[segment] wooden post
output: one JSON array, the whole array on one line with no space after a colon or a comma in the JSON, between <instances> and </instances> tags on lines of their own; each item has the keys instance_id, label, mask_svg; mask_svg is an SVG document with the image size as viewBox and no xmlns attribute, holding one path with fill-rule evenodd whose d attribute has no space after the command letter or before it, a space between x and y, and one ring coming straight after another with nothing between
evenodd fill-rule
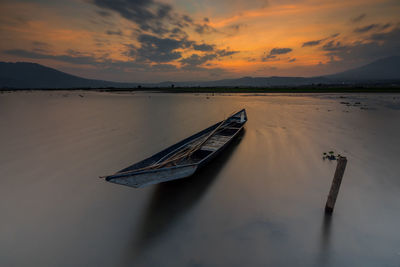
<instances>
[{"instance_id":1,"label":"wooden post","mask_svg":"<svg viewBox=\"0 0 400 267\"><path fill-rule=\"evenodd\" d=\"M337 161L337 165L336 169L328 197L325 208L325 213L331 214L333 211L342 180L347 162L347 161L346 157L342 157L340 155Z\"/></svg>"}]
</instances>

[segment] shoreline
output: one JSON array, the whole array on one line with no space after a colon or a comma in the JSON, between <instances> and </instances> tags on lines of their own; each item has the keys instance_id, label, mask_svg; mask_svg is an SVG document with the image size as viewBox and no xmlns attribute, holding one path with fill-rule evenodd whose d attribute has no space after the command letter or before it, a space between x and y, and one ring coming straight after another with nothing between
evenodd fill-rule
<instances>
[{"instance_id":1,"label":"shoreline","mask_svg":"<svg viewBox=\"0 0 400 267\"><path fill-rule=\"evenodd\" d=\"M144 92L167 93L217 93L281 93L344 93L400 93L400 87L380 87L375 87L303 87L281 87L265 88L237 87L233 88L223 87L186 87L164 88L110 88L58 88L18 89L9 88L5 89L0 89L0 94L15 92L33 92L40 91L44 92L55 91L76 91L99 92Z\"/></svg>"}]
</instances>

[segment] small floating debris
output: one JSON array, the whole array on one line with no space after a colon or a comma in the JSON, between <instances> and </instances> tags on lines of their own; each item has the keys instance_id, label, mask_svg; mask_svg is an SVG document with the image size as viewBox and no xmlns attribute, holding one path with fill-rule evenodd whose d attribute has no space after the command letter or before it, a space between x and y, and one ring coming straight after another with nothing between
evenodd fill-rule
<instances>
[{"instance_id":1,"label":"small floating debris","mask_svg":"<svg viewBox=\"0 0 400 267\"><path fill-rule=\"evenodd\" d=\"M361 109L362 110L367 110L374 109L369 107L365 104L363 104L359 101L351 102L341 101L340 104L345 105L348 107L357 107Z\"/></svg>"},{"instance_id":2,"label":"small floating debris","mask_svg":"<svg viewBox=\"0 0 400 267\"><path fill-rule=\"evenodd\" d=\"M340 157L342 156L339 154L335 155L335 152L334 151L330 151L328 152L324 152L323 155L322 159L324 160L328 160L333 161L331 160L336 160Z\"/></svg>"}]
</instances>

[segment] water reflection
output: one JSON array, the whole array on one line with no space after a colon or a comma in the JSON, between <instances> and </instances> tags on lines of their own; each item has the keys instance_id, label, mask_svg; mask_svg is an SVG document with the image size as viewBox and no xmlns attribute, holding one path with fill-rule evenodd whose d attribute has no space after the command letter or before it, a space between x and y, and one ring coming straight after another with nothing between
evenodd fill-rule
<instances>
[{"instance_id":1,"label":"water reflection","mask_svg":"<svg viewBox=\"0 0 400 267\"><path fill-rule=\"evenodd\" d=\"M56 92L50 97L47 92L15 93L0 96L0 137L2 148L0 155L0 266L30 266L40 262L42 266L242 266L398 266L400 255L398 228L400 224L399 164L400 144L399 111L376 104L377 110L364 110L342 106L338 98L293 95L241 96L217 95L208 99L203 95L138 93L134 95L120 94L85 93L84 99L72 92L67 98ZM250 119L246 125L246 136L230 157L228 150L194 177L137 190L102 182L95 177L141 159L167 145L186 137L234 110L245 106ZM352 165L346 172L346 199L332 218L324 217L322 196L329 190L331 175L335 167L321 162L320 153L332 149L342 152L352 158ZM377 97L392 101L393 95L356 95L370 99L362 102L370 106ZM160 135L165 127L168 132Z\"/></svg>"},{"instance_id":2,"label":"water reflection","mask_svg":"<svg viewBox=\"0 0 400 267\"><path fill-rule=\"evenodd\" d=\"M320 250L318 259L317 266L329 266L330 243L331 236L332 220L332 214L324 213L323 221L322 222L321 233Z\"/></svg>"},{"instance_id":3,"label":"water reflection","mask_svg":"<svg viewBox=\"0 0 400 267\"><path fill-rule=\"evenodd\" d=\"M245 134L245 129L243 129L232 143L205 167L196 172L192 177L163 183L156 185L147 209L143 216L143 220L139 226L134 244L134 253L139 254L145 250L165 232L172 225L194 205L198 202L212 184L225 164L229 159Z\"/></svg>"}]
</instances>

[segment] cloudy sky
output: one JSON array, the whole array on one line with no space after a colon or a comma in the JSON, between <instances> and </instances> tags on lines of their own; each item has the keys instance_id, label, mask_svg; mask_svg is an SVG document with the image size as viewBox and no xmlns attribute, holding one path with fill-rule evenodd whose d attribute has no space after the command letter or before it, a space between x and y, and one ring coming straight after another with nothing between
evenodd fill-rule
<instances>
[{"instance_id":1,"label":"cloudy sky","mask_svg":"<svg viewBox=\"0 0 400 267\"><path fill-rule=\"evenodd\" d=\"M18 61L35 62L84 77L117 81L146 82L166 81L209 80L247 76L312 76L332 73L363 65L379 58L400 54L400 0L245 0L34 0L0 0L0 61Z\"/></svg>"}]
</instances>

